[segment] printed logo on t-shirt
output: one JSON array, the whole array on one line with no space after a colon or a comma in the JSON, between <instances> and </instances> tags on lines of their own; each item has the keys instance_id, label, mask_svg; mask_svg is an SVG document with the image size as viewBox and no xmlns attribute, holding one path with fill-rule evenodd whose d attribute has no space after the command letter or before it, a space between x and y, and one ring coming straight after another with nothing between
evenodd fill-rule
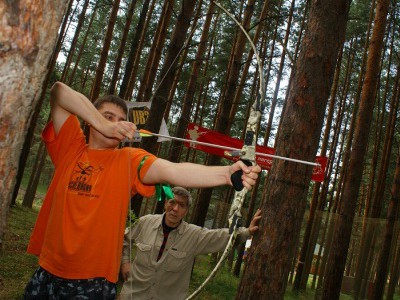
<instances>
[{"instance_id":1,"label":"printed logo on t-shirt","mask_svg":"<svg viewBox=\"0 0 400 300\"><path fill-rule=\"evenodd\" d=\"M78 195L92 197L100 197L91 193L93 186L93 181L96 182L98 177L100 173L104 168L101 166L97 168L93 167L89 162L78 162L75 167L72 173L71 179L70 179L68 188L70 191L74 191L78 192Z\"/></svg>"}]
</instances>

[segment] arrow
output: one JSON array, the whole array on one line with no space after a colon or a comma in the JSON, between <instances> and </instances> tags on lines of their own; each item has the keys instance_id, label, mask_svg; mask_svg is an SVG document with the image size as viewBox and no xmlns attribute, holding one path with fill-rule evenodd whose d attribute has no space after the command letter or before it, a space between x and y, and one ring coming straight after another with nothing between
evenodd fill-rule
<instances>
[{"instance_id":1,"label":"arrow","mask_svg":"<svg viewBox=\"0 0 400 300\"><path fill-rule=\"evenodd\" d=\"M141 137L148 137L152 136L165 138L184 142L191 143L217 148L234 152L234 155L230 154L231 153L226 153L226 155L234 156L238 156L242 153L242 149L235 148L227 146L209 143L193 140L181 138L160 134L153 133L149 131L141 129L135 132ZM285 157L269 154L257 152L255 153L257 156L274 158L288 161L293 162L309 165L318 167L322 165L314 162L310 162L291 158ZM134 141L136 142L139 140L135 137ZM124 140L127 141L133 141L131 140Z\"/></svg>"}]
</instances>

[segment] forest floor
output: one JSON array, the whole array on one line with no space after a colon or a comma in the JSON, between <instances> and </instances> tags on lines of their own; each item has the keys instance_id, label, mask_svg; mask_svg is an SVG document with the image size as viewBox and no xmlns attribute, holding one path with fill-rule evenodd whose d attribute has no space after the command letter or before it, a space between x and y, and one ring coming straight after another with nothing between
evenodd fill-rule
<instances>
[{"instance_id":1,"label":"forest floor","mask_svg":"<svg viewBox=\"0 0 400 300\"><path fill-rule=\"evenodd\" d=\"M38 213L39 207L35 204L32 210L18 204L10 209L7 229L5 234L2 253L0 255L0 299L21 299L25 286L34 271L38 266L36 257L26 253L26 248ZM222 300L234 299L239 279L231 274L226 266L223 266L196 299L203 300ZM214 266L209 262L213 260L207 255L197 257L191 282L190 291L194 291L203 281L208 275ZM301 293L295 293L291 291L291 287L289 284L285 296L285 300L296 299L302 300L310 299L314 299L315 290L309 289ZM342 300L352 299L350 296L343 295L339 298Z\"/></svg>"}]
</instances>

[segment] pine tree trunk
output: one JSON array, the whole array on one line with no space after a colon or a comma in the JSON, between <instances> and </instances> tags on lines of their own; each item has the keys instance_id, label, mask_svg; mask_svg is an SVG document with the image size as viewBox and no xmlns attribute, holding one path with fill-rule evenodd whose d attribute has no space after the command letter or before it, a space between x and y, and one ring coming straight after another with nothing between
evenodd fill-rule
<instances>
[{"instance_id":1,"label":"pine tree trunk","mask_svg":"<svg viewBox=\"0 0 400 300\"><path fill-rule=\"evenodd\" d=\"M329 255L329 262L324 283L322 297L324 299L338 299L344 271L356 206L358 193L360 186L363 168L364 158L366 151L376 93L377 83L377 78L376 74L379 74L379 66L387 17L389 6L389 0L378 0L372 36L369 51L365 80L363 86L359 112L355 132L353 147L352 151L350 155L349 170L344 187L343 194L343 198L338 223L335 229L333 246Z\"/></svg>"},{"instance_id":2,"label":"pine tree trunk","mask_svg":"<svg viewBox=\"0 0 400 300\"><path fill-rule=\"evenodd\" d=\"M396 288L399 284L400 266L400 246L395 252L394 250L395 256L394 254L393 265L391 271L390 281L389 282L387 294L387 300L393 300ZM399 238L399 236L397 233L397 238Z\"/></svg>"},{"instance_id":3,"label":"pine tree trunk","mask_svg":"<svg viewBox=\"0 0 400 300\"><path fill-rule=\"evenodd\" d=\"M72 61L72 58L75 52L76 47L81 30L86 16L86 12L89 4L89 0L85 0L82 7L82 10L78 19L78 23L77 23L75 31L74 36L70 44L70 46L65 64L64 63L64 68L62 77L61 77L60 81L65 82L68 73L68 69Z\"/></svg>"},{"instance_id":4,"label":"pine tree trunk","mask_svg":"<svg viewBox=\"0 0 400 300\"><path fill-rule=\"evenodd\" d=\"M175 0L165 0L162 11L161 16L156 29L153 41L148 57L144 73L142 78L137 96L136 101L140 102L147 101L151 100L145 96L147 91L147 95L151 95L153 84L159 64L162 52L165 42L167 30L172 13Z\"/></svg>"},{"instance_id":5,"label":"pine tree trunk","mask_svg":"<svg viewBox=\"0 0 400 300\"><path fill-rule=\"evenodd\" d=\"M35 163L31 173L30 180L24 196L22 204L26 207L31 208L32 208L33 203L36 196L36 194L37 188L42 171L45 161L47 153L47 151L45 147L43 142L40 142L40 146L37 155Z\"/></svg>"},{"instance_id":6,"label":"pine tree trunk","mask_svg":"<svg viewBox=\"0 0 400 300\"><path fill-rule=\"evenodd\" d=\"M398 69L393 91L393 95L391 100L388 120L386 128L386 134L383 147L381 151L381 164L379 170L376 190L373 199L368 198L365 213L365 220L362 233L360 257L357 269L356 279L354 287L354 295L356 300L361 295L365 294L360 290L362 283L366 281L365 274L367 274L368 268L367 263L370 261L367 258L372 251L371 246L372 242L371 240L375 233L376 227L374 223L371 223L371 218L381 218L382 204L384 199L386 180L389 165L390 155L392 151L393 138L396 120L396 116L398 105L398 97L399 69ZM380 145L379 141L374 143ZM369 205L371 201L373 205ZM372 180L370 184L373 184Z\"/></svg>"},{"instance_id":7,"label":"pine tree trunk","mask_svg":"<svg viewBox=\"0 0 400 300\"><path fill-rule=\"evenodd\" d=\"M23 144L33 111L38 101L37 96L40 92L47 69L57 38L57 33L69 1L62 0L48 1L31 1L21 0L19 1L7 1L3 3L0 15L0 42L1 46L0 53L0 80L1 84L0 105L1 109L0 116L1 131L0 138L0 175L0 188L1 192L0 201L0 248L7 220L7 215L10 205L18 167L18 162Z\"/></svg>"},{"instance_id":8,"label":"pine tree trunk","mask_svg":"<svg viewBox=\"0 0 400 300\"><path fill-rule=\"evenodd\" d=\"M127 39L133 16L133 15L137 0L131 0L131 2L129 6L126 18L126 20L123 32L118 50L118 54L116 59L113 73L110 84L108 90L108 94L115 94L116 87L123 56L125 49Z\"/></svg>"},{"instance_id":9,"label":"pine tree trunk","mask_svg":"<svg viewBox=\"0 0 400 300\"><path fill-rule=\"evenodd\" d=\"M230 119L233 120L239 103L242 95L246 80L247 80L248 73L252 59L254 55L254 51L253 48L250 48L245 65L243 69L239 85L238 85L233 102L230 115ZM264 2L262 10L258 20L258 25L252 39L254 44L257 45L259 38L265 27L266 20L269 9L270 4L270 0ZM260 44L263 45L263 43Z\"/></svg>"},{"instance_id":10,"label":"pine tree trunk","mask_svg":"<svg viewBox=\"0 0 400 300\"><path fill-rule=\"evenodd\" d=\"M378 181L375 193L372 204L372 210L370 216L373 218L377 218L381 217L381 214L385 190L386 180L388 173L390 159L394 138L399 101L398 96L398 91L400 74L400 65L397 70L396 82L395 82L393 91L393 95L391 100L390 107L386 129L386 133L383 148L381 154L382 158L381 164L378 175Z\"/></svg>"},{"instance_id":11,"label":"pine tree trunk","mask_svg":"<svg viewBox=\"0 0 400 300\"><path fill-rule=\"evenodd\" d=\"M230 128L232 122L229 118L233 100L235 95L236 87L242 62L242 59L245 47L246 38L244 34L240 32L234 47L232 50L232 62L226 85L226 89L219 104L218 116L215 120L216 125L213 129L223 134L229 134ZM211 188L201 190L193 219L194 223L199 226L204 226L205 221L211 198L212 192ZM249 0L246 7L242 23L242 26L247 30L250 25L250 21L252 17L254 9L254 0ZM221 157L212 156L207 165L217 165L220 163Z\"/></svg>"},{"instance_id":12,"label":"pine tree trunk","mask_svg":"<svg viewBox=\"0 0 400 300\"><path fill-rule=\"evenodd\" d=\"M347 137L346 144L346 149L345 149L342 161L344 166L341 170L339 176L338 186L335 198L335 205L338 203L341 196L342 188L345 177L347 171L350 153L352 146L354 134L354 129L356 121L361 94L362 84L363 84L365 68L367 60L367 54L370 38L372 28L372 24L374 16L375 0L372 0L369 18L368 27L365 38L364 49L362 57L362 61L358 77L357 88L356 92L354 96L354 101L351 121L350 122L349 133Z\"/></svg>"},{"instance_id":13,"label":"pine tree trunk","mask_svg":"<svg viewBox=\"0 0 400 300\"><path fill-rule=\"evenodd\" d=\"M173 83L169 92L166 109L165 108L164 117L167 121L169 118L171 106L176 92L181 73L184 67L190 47L195 30L199 19L200 19L203 12L202 10L203 0L199 0L194 18L193 17L193 22L191 26L190 34L189 34L183 47L182 54L180 55L179 62L176 68L177 68ZM183 133L182 135L174 135L177 137L183 137ZM179 99L179 106L181 102ZM179 152L178 148L177 150L178 154Z\"/></svg>"},{"instance_id":14,"label":"pine tree trunk","mask_svg":"<svg viewBox=\"0 0 400 300\"><path fill-rule=\"evenodd\" d=\"M144 35L143 30L146 19L146 17L150 2L150 0L145 0L142 5L142 9L140 13L138 24L136 26L135 31L135 35L132 40L129 52L128 59L126 63L124 74L121 85L119 89L119 96L124 99L129 99L127 92L128 86L130 80L133 67L136 59L135 58L141 50L138 50L138 45L140 44L140 40L143 40ZM152 15L150 13L149 17Z\"/></svg>"},{"instance_id":15,"label":"pine tree trunk","mask_svg":"<svg viewBox=\"0 0 400 300\"><path fill-rule=\"evenodd\" d=\"M268 72L266 76L266 86L268 86L271 75L271 71L273 68L273 62L274 54L276 50L276 45L278 41L278 30L281 24L278 18L275 19L275 24L274 29L271 40L271 49L269 55L269 57L267 67ZM265 138L268 142L270 135L272 129L268 128L268 124L265 131ZM277 13L280 14L282 8L283 0L280 0ZM280 119L280 120L281 122L283 114ZM300 43L300 40L298 40L298 43ZM283 110L284 112L284 107Z\"/></svg>"},{"instance_id":16,"label":"pine tree trunk","mask_svg":"<svg viewBox=\"0 0 400 300\"><path fill-rule=\"evenodd\" d=\"M293 0L290 8L289 17L287 24L285 36L282 48L281 58L276 79L276 83L275 85L273 97L271 101L271 105L269 111L268 121L265 135L268 141L272 127L272 122L274 118L275 111L278 99L278 95L280 88L281 80L283 73L283 69L285 65L285 60L287 51L286 50L290 33L291 23L292 23L293 13L295 2L295 0Z\"/></svg>"},{"instance_id":17,"label":"pine tree trunk","mask_svg":"<svg viewBox=\"0 0 400 300\"><path fill-rule=\"evenodd\" d=\"M375 133L374 152L372 159L371 168L371 172L368 189L368 197L367 201L370 202L373 197L374 190L375 186L376 175L378 162L378 158L380 153L382 139L384 128L384 122L386 114L387 97L389 89L389 83L391 78L388 75L386 82L384 91L382 99L381 107L377 114L377 124ZM392 64L393 50L394 42L395 38L391 38L391 42L390 46L389 55L386 72L389 74L391 73ZM386 45L390 35L390 31L389 29L386 38ZM385 56L382 56L382 60L381 64L383 67L384 63ZM395 26L392 25L392 37L394 34ZM378 97L378 102L377 107L380 107L379 102L381 97ZM393 22L392 17L390 23L391 25Z\"/></svg>"},{"instance_id":18,"label":"pine tree trunk","mask_svg":"<svg viewBox=\"0 0 400 300\"><path fill-rule=\"evenodd\" d=\"M124 81L127 76L127 83L124 99L130 99L132 96L134 88L136 81L136 77L141 59L140 58L145 42L145 34L149 26L151 19L152 14L157 0L153 0L149 9L144 7L149 5L148 1L146 1L141 12L140 19L136 29L137 34L136 34L131 46L130 57L132 66L130 66L130 70L128 73L128 63L126 69L126 76L124 76ZM121 86L120 95L124 90L123 86Z\"/></svg>"},{"instance_id":19,"label":"pine tree trunk","mask_svg":"<svg viewBox=\"0 0 400 300\"><path fill-rule=\"evenodd\" d=\"M295 279L293 285L293 290L306 289L308 277L311 269L314 252L317 240L317 236L321 225L318 221L314 222L314 216L318 206L318 201L320 193L321 183L316 181L314 188L311 201L309 215L303 239L302 248L299 256ZM336 67L334 79L330 97L330 104L324 132L324 139L322 143L320 154L321 156L325 156L327 151L335 108L337 94L343 53L344 49L342 47ZM337 141L340 126L341 126L343 118L344 104L346 97L341 97L342 99L341 103L337 112L338 117L336 126L335 127L333 141L331 147L330 166L332 166L334 159L333 153L336 153ZM346 76L344 82L344 90L346 90L346 86L348 85L350 72L354 56L354 52L352 50L352 43L351 41L347 61ZM322 190L327 188L329 181L331 168L327 167L325 174L324 183ZM312 228L314 233L311 232Z\"/></svg>"},{"instance_id":20,"label":"pine tree trunk","mask_svg":"<svg viewBox=\"0 0 400 300\"><path fill-rule=\"evenodd\" d=\"M383 297L387 277L390 252L392 245L394 227L396 220L398 220L399 203L400 191L400 153L398 153L395 176L393 181L391 195L391 201L390 199L387 215L387 220L386 231L384 237L383 244L379 255L378 264L374 286L373 299L382 299ZM395 95L396 101L398 105L400 95L398 87ZM399 68L398 73L399 75ZM398 77L397 80L398 83Z\"/></svg>"},{"instance_id":21,"label":"pine tree trunk","mask_svg":"<svg viewBox=\"0 0 400 300\"><path fill-rule=\"evenodd\" d=\"M195 94L197 84L197 80L201 67L207 47L209 32L213 15L214 13L215 4L211 2L208 8L204 24L202 33L194 62L192 66L192 69L187 87L183 101L181 115L178 122L176 131L175 136L179 137L183 137L187 127L189 118L190 112ZM173 141L171 145L171 149L169 159L173 162L178 162L180 157L180 150L179 150L182 146L182 142L177 141Z\"/></svg>"},{"instance_id":22,"label":"pine tree trunk","mask_svg":"<svg viewBox=\"0 0 400 300\"><path fill-rule=\"evenodd\" d=\"M97 66L96 73L92 86L90 97L91 101L95 101L99 96L102 85L102 82L104 74L108 56L113 34L115 23L117 18L117 14L119 9L120 0L114 0L113 2L111 11L103 45L102 50L100 55L100 59Z\"/></svg>"},{"instance_id":23,"label":"pine tree trunk","mask_svg":"<svg viewBox=\"0 0 400 300\"><path fill-rule=\"evenodd\" d=\"M176 70L175 69L177 62L176 58L179 54L182 47L185 41L185 37L188 30L195 6L197 1L184 0L182 3L182 9L178 17L171 39L163 67L160 74L161 81L158 89L155 93L153 99L148 120L147 119L146 129L152 132L159 132L160 127L163 115L166 105L165 97L169 94L169 91L172 85ZM151 153L155 153L157 145L154 138L147 138L142 140L141 146Z\"/></svg>"},{"instance_id":24,"label":"pine tree trunk","mask_svg":"<svg viewBox=\"0 0 400 300\"><path fill-rule=\"evenodd\" d=\"M52 73L59 53L62 45L65 31L68 21L68 17L71 10L72 5L72 1L70 1L62 24L55 48L50 60L47 73L43 83L40 96L36 107L35 108L24 142L24 143L19 160L19 164L18 171L12 197L12 205L14 205L16 201L28 158L30 150L34 137L34 133L38 119L39 114L45 97L46 92L50 79Z\"/></svg>"},{"instance_id":25,"label":"pine tree trunk","mask_svg":"<svg viewBox=\"0 0 400 300\"><path fill-rule=\"evenodd\" d=\"M99 6L97 1L95 6L92 10L90 20L88 25L86 29L85 35L80 46L71 74L69 76L68 81L67 81L69 86L73 85L75 79L75 74L80 62L81 58L83 54L86 49L86 43L89 33L92 28L92 25L96 15L97 10Z\"/></svg>"},{"instance_id":26,"label":"pine tree trunk","mask_svg":"<svg viewBox=\"0 0 400 300\"><path fill-rule=\"evenodd\" d=\"M334 71L339 50L344 40L350 1L327 0L312 2L308 22L308 28L304 37L299 57L297 61L286 107L276 141L276 155L295 158L313 162L316 154L325 111L333 78ZM260 233L254 236L251 250L248 255L249 260L240 283L236 299L282 299L286 288L287 280L299 235L302 221L305 210L308 187L311 178L312 168L308 166L275 160L267 180L267 193L262 208L262 216L260 226Z\"/></svg>"}]
</instances>

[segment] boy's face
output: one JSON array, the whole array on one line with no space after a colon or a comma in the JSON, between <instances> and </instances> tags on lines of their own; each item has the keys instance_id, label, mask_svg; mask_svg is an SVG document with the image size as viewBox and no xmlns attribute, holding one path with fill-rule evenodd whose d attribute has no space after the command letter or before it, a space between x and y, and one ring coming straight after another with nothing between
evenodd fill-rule
<instances>
[{"instance_id":1,"label":"boy's face","mask_svg":"<svg viewBox=\"0 0 400 300\"><path fill-rule=\"evenodd\" d=\"M108 138L92 127L90 127L90 144L94 146L94 148L101 149L114 149L119 145L120 141L114 138ZM126 115L122 108L112 103L108 103L106 102L98 109L101 114L108 120L112 122L126 121Z\"/></svg>"}]
</instances>

